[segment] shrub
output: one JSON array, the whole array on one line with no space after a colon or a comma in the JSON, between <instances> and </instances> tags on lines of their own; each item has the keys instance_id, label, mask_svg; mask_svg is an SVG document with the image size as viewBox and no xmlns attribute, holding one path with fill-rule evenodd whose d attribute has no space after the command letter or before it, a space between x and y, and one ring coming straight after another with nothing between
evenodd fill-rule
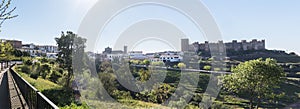
<instances>
[{"instance_id":1,"label":"shrub","mask_svg":"<svg viewBox=\"0 0 300 109\"><path fill-rule=\"evenodd\" d=\"M26 63L24 64L30 66L34 63L29 59L27 61L26 59L24 63Z\"/></svg>"},{"instance_id":2,"label":"shrub","mask_svg":"<svg viewBox=\"0 0 300 109\"><path fill-rule=\"evenodd\" d=\"M45 79L48 73L50 73L51 68L48 64L44 64L41 66L40 75L41 76Z\"/></svg>"},{"instance_id":3,"label":"shrub","mask_svg":"<svg viewBox=\"0 0 300 109\"><path fill-rule=\"evenodd\" d=\"M58 74L60 73L56 71L52 71L48 76L47 74L47 79L55 83L58 83L58 79L63 76L60 74Z\"/></svg>"},{"instance_id":4,"label":"shrub","mask_svg":"<svg viewBox=\"0 0 300 109\"><path fill-rule=\"evenodd\" d=\"M131 94L130 96L130 92L126 91L124 91L114 90L112 94L113 97L117 99L132 99Z\"/></svg>"},{"instance_id":5,"label":"shrub","mask_svg":"<svg viewBox=\"0 0 300 109\"><path fill-rule=\"evenodd\" d=\"M48 59L44 58L42 58L40 59L41 63L48 63Z\"/></svg>"},{"instance_id":6,"label":"shrub","mask_svg":"<svg viewBox=\"0 0 300 109\"><path fill-rule=\"evenodd\" d=\"M182 69L186 68L186 64L182 63L179 63L177 66L181 69Z\"/></svg>"},{"instance_id":7,"label":"shrub","mask_svg":"<svg viewBox=\"0 0 300 109\"><path fill-rule=\"evenodd\" d=\"M207 65L202 68L205 70L211 70L211 66Z\"/></svg>"},{"instance_id":8,"label":"shrub","mask_svg":"<svg viewBox=\"0 0 300 109\"><path fill-rule=\"evenodd\" d=\"M32 73L31 72L31 70L28 66L24 65L21 67L21 72L28 74Z\"/></svg>"},{"instance_id":9,"label":"shrub","mask_svg":"<svg viewBox=\"0 0 300 109\"><path fill-rule=\"evenodd\" d=\"M30 74L30 77L34 79L37 79L39 75L38 74L37 72L34 72Z\"/></svg>"},{"instance_id":10,"label":"shrub","mask_svg":"<svg viewBox=\"0 0 300 109\"><path fill-rule=\"evenodd\" d=\"M48 62L52 65L54 65L56 63L53 61Z\"/></svg>"}]
</instances>

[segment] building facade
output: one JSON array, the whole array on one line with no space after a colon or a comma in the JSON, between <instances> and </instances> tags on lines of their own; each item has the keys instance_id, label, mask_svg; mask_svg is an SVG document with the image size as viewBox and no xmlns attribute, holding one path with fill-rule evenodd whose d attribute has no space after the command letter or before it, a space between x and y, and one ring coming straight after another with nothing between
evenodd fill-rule
<instances>
[{"instance_id":1,"label":"building facade","mask_svg":"<svg viewBox=\"0 0 300 109\"><path fill-rule=\"evenodd\" d=\"M14 40L7 40L5 41L9 43L14 47L12 48L18 49L22 48L22 41Z\"/></svg>"},{"instance_id":2,"label":"building facade","mask_svg":"<svg viewBox=\"0 0 300 109\"><path fill-rule=\"evenodd\" d=\"M47 45L40 45L42 46L38 46L36 47L44 53L58 53L58 47L57 46Z\"/></svg>"},{"instance_id":3,"label":"building facade","mask_svg":"<svg viewBox=\"0 0 300 109\"><path fill-rule=\"evenodd\" d=\"M22 47L22 41L16 40L12 40L0 39L0 42L5 42L10 43L13 48L16 49L21 49Z\"/></svg>"}]
</instances>

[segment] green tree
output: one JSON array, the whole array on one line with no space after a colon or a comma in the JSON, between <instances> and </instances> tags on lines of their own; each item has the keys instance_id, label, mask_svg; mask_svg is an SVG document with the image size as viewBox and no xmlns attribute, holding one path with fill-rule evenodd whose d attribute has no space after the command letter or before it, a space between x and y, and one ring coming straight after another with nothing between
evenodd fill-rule
<instances>
[{"instance_id":1,"label":"green tree","mask_svg":"<svg viewBox=\"0 0 300 109\"><path fill-rule=\"evenodd\" d=\"M147 65L150 65L150 61L146 59L144 61L143 59L143 63L142 61L143 65L149 66Z\"/></svg>"},{"instance_id":2,"label":"green tree","mask_svg":"<svg viewBox=\"0 0 300 109\"><path fill-rule=\"evenodd\" d=\"M165 64L161 61L157 62L152 62L151 65L154 66L164 66Z\"/></svg>"},{"instance_id":3,"label":"green tree","mask_svg":"<svg viewBox=\"0 0 300 109\"><path fill-rule=\"evenodd\" d=\"M249 95L250 103L250 109L254 108L253 107L253 104L254 100L257 104L257 108L260 104L262 98L263 99L268 95L272 93L274 88L279 88L278 84L284 79L281 77L285 77L285 74L282 67L278 65L276 60L267 58L265 61L262 59L253 60L245 62L240 64L236 67L232 69L233 74L225 76L224 77L224 88L229 91L240 94L245 94Z\"/></svg>"},{"instance_id":4,"label":"green tree","mask_svg":"<svg viewBox=\"0 0 300 109\"><path fill-rule=\"evenodd\" d=\"M14 50L14 49L11 45L10 43L6 42L1 42L0 45L0 59L2 68L1 66L2 69L3 65L3 62L6 62L7 67L8 66L8 62L13 59L13 55L12 54Z\"/></svg>"},{"instance_id":5,"label":"green tree","mask_svg":"<svg viewBox=\"0 0 300 109\"><path fill-rule=\"evenodd\" d=\"M152 95L156 95L157 101L158 103L162 103L166 101L172 94L173 91L174 93L174 88L172 87L168 84L165 84L165 83L161 85L157 88L159 89L153 90L154 94Z\"/></svg>"},{"instance_id":6,"label":"green tree","mask_svg":"<svg viewBox=\"0 0 300 109\"><path fill-rule=\"evenodd\" d=\"M144 82L148 80L149 80L150 76L151 76L149 71L148 70L140 69L139 73L140 79L140 81Z\"/></svg>"},{"instance_id":7,"label":"green tree","mask_svg":"<svg viewBox=\"0 0 300 109\"><path fill-rule=\"evenodd\" d=\"M164 84L156 84L154 85L152 90L148 91L148 90L143 91L137 94L136 95L138 99L149 102L158 103L162 103L166 101L173 93L175 89L171 86L168 84L162 83Z\"/></svg>"},{"instance_id":8,"label":"green tree","mask_svg":"<svg viewBox=\"0 0 300 109\"><path fill-rule=\"evenodd\" d=\"M178 63L177 67L178 66L181 70L182 69L186 68L186 64L182 63Z\"/></svg>"},{"instance_id":9,"label":"green tree","mask_svg":"<svg viewBox=\"0 0 300 109\"><path fill-rule=\"evenodd\" d=\"M141 62L138 60L130 60L130 63L136 65L140 64Z\"/></svg>"},{"instance_id":10,"label":"green tree","mask_svg":"<svg viewBox=\"0 0 300 109\"><path fill-rule=\"evenodd\" d=\"M39 76L43 76L41 77L45 79L47 75L51 72L51 68L49 64L44 64L40 66L42 67L41 68L39 72Z\"/></svg>"},{"instance_id":11,"label":"green tree","mask_svg":"<svg viewBox=\"0 0 300 109\"><path fill-rule=\"evenodd\" d=\"M70 83L73 75L73 71L78 72L82 71L84 66L83 59L84 55L84 51L86 40L86 39L80 37L72 32L69 31L65 34L63 31L60 38L55 38L55 39L57 43L59 52L58 55L57 61L60 65L60 66L68 71L66 85L68 88L70 85Z\"/></svg>"},{"instance_id":12,"label":"green tree","mask_svg":"<svg viewBox=\"0 0 300 109\"><path fill-rule=\"evenodd\" d=\"M211 66L207 65L202 68L205 70L211 70Z\"/></svg>"},{"instance_id":13,"label":"green tree","mask_svg":"<svg viewBox=\"0 0 300 109\"><path fill-rule=\"evenodd\" d=\"M113 94L114 90L117 90L118 85L117 82L116 77L117 79L116 75L115 75L111 73L99 73L98 76L99 74L99 78L102 83L104 88L106 89L109 94Z\"/></svg>"},{"instance_id":14,"label":"green tree","mask_svg":"<svg viewBox=\"0 0 300 109\"><path fill-rule=\"evenodd\" d=\"M101 71L97 73L113 73L113 71L112 64L108 61L104 61L103 63L102 61L99 67L101 68L99 68L100 70Z\"/></svg>"}]
</instances>

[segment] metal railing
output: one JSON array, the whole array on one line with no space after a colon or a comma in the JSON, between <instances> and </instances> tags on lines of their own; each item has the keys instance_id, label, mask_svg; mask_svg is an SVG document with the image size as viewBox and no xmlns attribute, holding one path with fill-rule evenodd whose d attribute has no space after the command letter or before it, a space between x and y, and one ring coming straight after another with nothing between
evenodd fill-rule
<instances>
[{"instance_id":1,"label":"metal railing","mask_svg":"<svg viewBox=\"0 0 300 109\"><path fill-rule=\"evenodd\" d=\"M34 87L25 80L18 74L13 70L12 71L12 67L9 69L12 75L20 90L27 104L30 109L59 109L55 104L46 97Z\"/></svg>"}]
</instances>

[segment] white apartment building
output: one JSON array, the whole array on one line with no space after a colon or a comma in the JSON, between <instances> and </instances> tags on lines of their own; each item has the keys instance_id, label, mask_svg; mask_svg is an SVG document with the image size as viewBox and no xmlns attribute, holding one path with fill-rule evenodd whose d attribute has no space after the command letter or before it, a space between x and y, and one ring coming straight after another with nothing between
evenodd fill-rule
<instances>
[{"instance_id":1,"label":"white apartment building","mask_svg":"<svg viewBox=\"0 0 300 109\"><path fill-rule=\"evenodd\" d=\"M183 58L179 55L161 55L159 59L159 61L166 62L181 62Z\"/></svg>"},{"instance_id":2,"label":"white apartment building","mask_svg":"<svg viewBox=\"0 0 300 109\"><path fill-rule=\"evenodd\" d=\"M132 51L130 52L129 53L129 59L133 59L142 60L149 58L145 55L144 55L142 51Z\"/></svg>"}]
</instances>

